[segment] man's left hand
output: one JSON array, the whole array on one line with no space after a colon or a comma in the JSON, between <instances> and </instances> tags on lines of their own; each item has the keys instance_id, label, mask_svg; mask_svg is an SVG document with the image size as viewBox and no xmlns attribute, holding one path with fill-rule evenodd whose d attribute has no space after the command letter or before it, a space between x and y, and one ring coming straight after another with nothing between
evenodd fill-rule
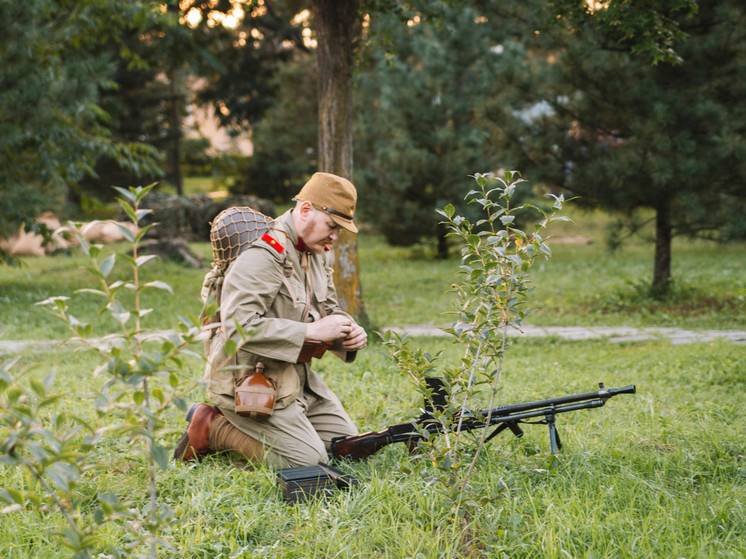
<instances>
[{"instance_id":1,"label":"man's left hand","mask_svg":"<svg viewBox=\"0 0 746 559\"><path fill-rule=\"evenodd\" d=\"M342 343L343 348L348 351L363 349L367 344L367 334L363 328L354 322L352 328L346 339L345 337Z\"/></svg>"}]
</instances>

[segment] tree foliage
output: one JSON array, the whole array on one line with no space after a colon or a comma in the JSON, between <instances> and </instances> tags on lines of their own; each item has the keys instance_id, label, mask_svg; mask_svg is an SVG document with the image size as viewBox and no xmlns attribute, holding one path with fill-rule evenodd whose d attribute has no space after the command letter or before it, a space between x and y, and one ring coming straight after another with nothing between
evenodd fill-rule
<instances>
[{"instance_id":1,"label":"tree foliage","mask_svg":"<svg viewBox=\"0 0 746 559\"><path fill-rule=\"evenodd\" d=\"M279 65L273 79L277 87L277 95L273 104L252 129L254 152L249 161L246 175L232 190L237 192L254 194L281 203L286 203L317 168L317 137L318 133L317 118L318 105L316 68L312 55L299 51L293 58Z\"/></svg>"},{"instance_id":2,"label":"tree foliage","mask_svg":"<svg viewBox=\"0 0 746 559\"><path fill-rule=\"evenodd\" d=\"M113 139L109 126L109 116L100 106L100 92L112 88L113 67L99 46L115 39L118 24L132 16L143 7L137 1L122 6L101 0L31 0L24 2L1 0L0 16L6 24L0 51L0 202L0 234L6 235L15 231L21 223L30 223L41 210L61 207L67 186L94 174L95 161L102 156L110 157L131 170L154 164L155 150L138 141L122 142Z\"/></svg>"},{"instance_id":3,"label":"tree foliage","mask_svg":"<svg viewBox=\"0 0 746 559\"><path fill-rule=\"evenodd\" d=\"M372 14L368 46L359 72L358 135L357 161L359 182L363 187L363 208L369 219L379 227L389 243L404 245L415 243L424 237L440 236L440 254L445 255L444 230L438 230L434 209L451 200L461 200L468 187L470 169L495 169L498 160L493 141L493 124L488 116L499 95L497 76L502 64L498 29L488 18L489 10L471 3L429 2L408 2L409 10L397 13L386 11Z\"/></svg>"},{"instance_id":4,"label":"tree foliage","mask_svg":"<svg viewBox=\"0 0 746 559\"><path fill-rule=\"evenodd\" d=\"M746 196L745 135L746 109L741 101L746 93L746 16L739 2L700 2L697 15L679 20L679 27L686 35L674 45L683 63L654 65L624 49L607 48L603 30L592 26L554 25L532 41L521 62L526 78L508 109L514 118L509 147L518 148L533 177L582 195L584 202L629 215L645 207L656 213L656 252L653 285L656 291L665 291L670 280L671 238L676 235L702 236L725 241L745 233L737 211Z\"/></svg>"},{"instance_id":5,"label":"tree foliage","mask_svg":"<svg viewBox=\"0 0 746 559\"><path fill-rule=\"evenodd\" d=\"M246 129L259 122L266 111L276 103L279 90L294 84L280 83L274 78L281 64L292 59L296 51L306 51L302 33L305 25L294 17L309 4L301 0L272 0L245 3L245 16L232 28L219 25L210 26L210 13L218 9L227 9L232 2L217 3L207 0L191 1L191 9L199 10L203 16L196 30L203 35L204 44L217 64L202 65L200 73L207 81L199 93L199 102L212 104L221 123L229 128Z\"/></svg>"}]
</instances>

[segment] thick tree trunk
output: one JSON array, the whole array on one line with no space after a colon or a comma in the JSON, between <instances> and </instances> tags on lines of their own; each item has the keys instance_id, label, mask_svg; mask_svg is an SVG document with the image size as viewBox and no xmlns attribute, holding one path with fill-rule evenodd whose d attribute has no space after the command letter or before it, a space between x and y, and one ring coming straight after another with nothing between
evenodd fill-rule
<instances>
[{"instance_id":1,"label":"thick tree trunk","mask_svg":"<svg viewBox=\"0 0 746 559\"><path fill-rule=\"evenodd\" d=\"M672 241L671 210L669 201L663 201L656 209L656 229L653 282L652 287L653 294L659 296L664 294L669 290L671 279L671 249Z\"/></svg>"},{"instance_id":2,"label":"thick tree trunk","mask_svg":"<svg viewBox=\"0 0 746 559\"><path fill-rule=\"evenodd\" d=\"M319 106L318 151L319 170L329 172L352 179L353 163L353 148L352 125L353 118L352 89L353 55L361 30L361 19L359 11L359 0L313 0L314 20L317 42L317 58L319 81ZM356 236L343 231L335 249L336 264L334 277L340 304L362 324L369 323L363 304Z\"/></svg>"}]
</instances>

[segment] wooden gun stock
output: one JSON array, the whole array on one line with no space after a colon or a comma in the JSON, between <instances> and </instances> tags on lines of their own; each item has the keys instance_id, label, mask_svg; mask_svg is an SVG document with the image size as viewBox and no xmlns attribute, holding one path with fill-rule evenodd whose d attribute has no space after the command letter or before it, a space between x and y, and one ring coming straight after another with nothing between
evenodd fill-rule
<instances>
[{"instance_id":1,"label":"wooden gun stock","mask_svg":"<svg viewBox=\"0 0 746 559\"><path fill-rule=\"evenodd\" d=\"M381 432L369 432L358 435L337 437L332 439L331 448L332 455L336 458L343 458L353 460L359 460L364 459L374 454L384 446L391 443L390 434L386 431Z\"/></svg>"}]
</instances>

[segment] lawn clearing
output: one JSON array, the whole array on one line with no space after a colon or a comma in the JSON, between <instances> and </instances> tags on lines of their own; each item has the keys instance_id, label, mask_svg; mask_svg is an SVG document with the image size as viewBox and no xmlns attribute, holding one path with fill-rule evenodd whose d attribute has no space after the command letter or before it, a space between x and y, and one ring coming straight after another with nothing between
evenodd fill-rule
<instances>
[{"instance_id":1,"label":"lawn clearing","mask_svg":"<svg viewBox=\"0 0 746 559\"><path fill-rule=\"evenodd\" d=\"M655 301L645 295L651 272L652 246L631 243L621 252L611 255L597 241L589 245L555 244L553 260L538 262L534 270L535 291L531 297L528 324L565 326L586 325L672 326L696 329L746 329L746 246L742 244L720 246L703 242L677 242L674 251L674 273L676 280L672 296L662 301ZM375 327L423 324L443 326L451 321L447 312L455 302L449 286L457 279L458 259L444 261L428 258L413 249L387 246L379 236L360 235L360 243L363 295L367 310ZM34 306L35 302L57 295L70 295L77 289L91 286L83 257L76 253L42 258L26 258L22 268L0 267L0 339L56 339L66 336L65 325L50 318L43 308ZM206 269L188 269L174 263L159 262L143 268L146 280L157 278L171 284L175 294L147 294L145 305L158 304L158 311L144 318L146 328L167 328L177 315L195 315L200 310L199 289ZM115 327L106 315L97 315L97 298L82 294L72 307L79 318L91 321L99 332L109 331ZM206 267L210 259L209 244L197 243L192 246L204 259ZM122 269L118 264L113 277Z\"/></svg>"},{"instance_id":2,"label":"lawn clearing","mask_svg":"<svg viewBox=\"0 0 746 559\"><path fill-rule=\"evenodd\" d=\"M271 469L249 466L228 456L215 456L198 465L173 465L161 476L160 493L178 514L167 538L177 547L171 556L192 557L610 557L742 557L746 531L746 347L723 343L673 346L665 342L619 345L596 342L563 342L548 340L520 340L509 350L499 403L506 403L592 390L600 379L614 387L636 382L639 394L614 398L604 408L561 415L558 424L564 445L557 468L550 468L546 427L529 425L521 441L503 433L493 442L478 468L473 482L482 498L479 514L470 520L468 544L456 545L450 533L448 505L436 485L427 485L427 470L418 470L402 445L391 445L365 463L341 466L362 480L358 489L306 504L290 506L283 504ZM392 366L380 344L363 351L354 365L348 367L329 355L316 366L337 392L361 429L378 429L417 415L417 394ZM101 427L106 419L94 416L92 400L102 380L90 378L93 356L63 351L22 357L39 378L54 366L66 396L58 405L75 409ZM66 557L51 533L63 525L59 515L26 511L0 516L0 556L11 558ZM140 506L147 499L143 464L132 458L126 441L111 440L99 448L94 458L101 465L80 490L87 495L110 490ZM456 364L460 349L441 339L414 340L431 351L444 350L446 363ZM0 485L28 483L15 469L0 468ZM122 536L113 528L105 528L101 541L117 541ZM174 412L173 428L181 429L183 420ZM199 363L194 363L193 377L200 378ZM199 389L190 397L200 399Z\"/></svg>"}]
</instances>

